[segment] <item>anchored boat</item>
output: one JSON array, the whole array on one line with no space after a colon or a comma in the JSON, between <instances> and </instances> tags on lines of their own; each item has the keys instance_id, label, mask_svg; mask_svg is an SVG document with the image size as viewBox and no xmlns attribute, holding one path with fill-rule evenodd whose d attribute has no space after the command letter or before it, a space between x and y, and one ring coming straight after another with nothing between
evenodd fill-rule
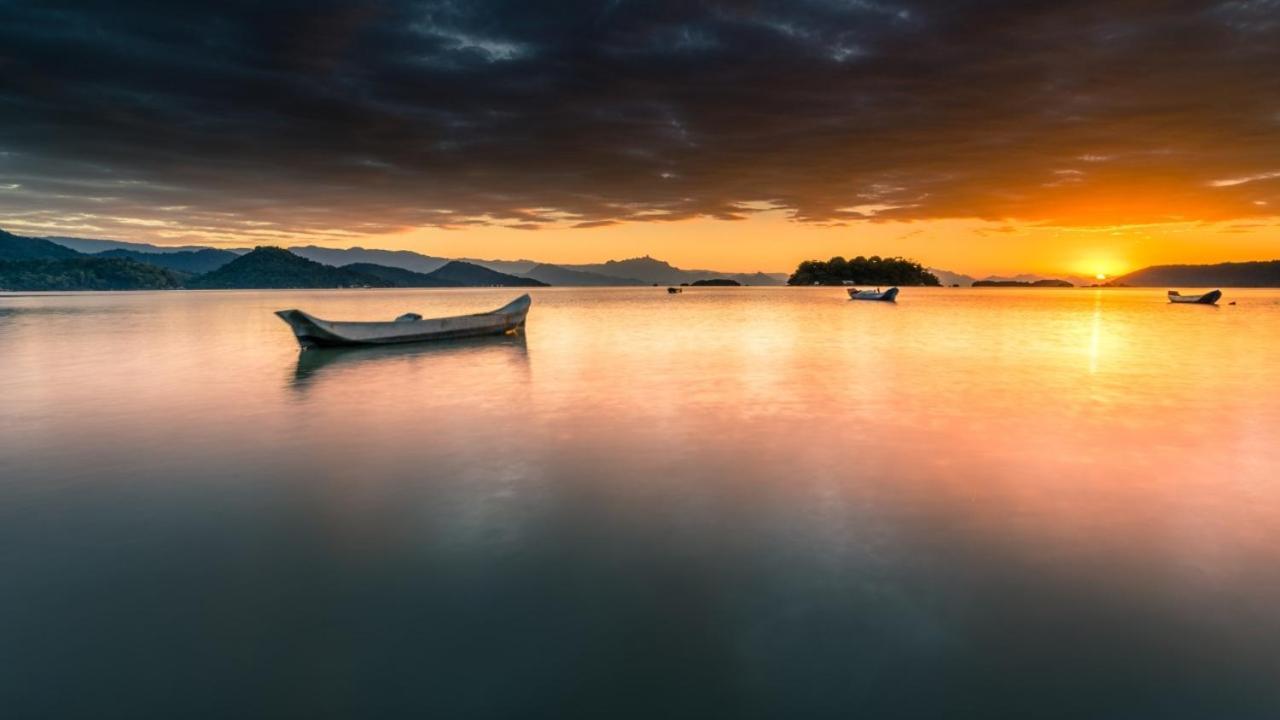
<instances>
[{"instance_id":1,"label":"anchored boat","mask_svg":"<svg viewBox=\"0 0 1280 720\"><path fill-rule=\"evenodd\" d=\"M1181 295L1178 291L1172 290L1168 290L1168 298L1171 303L1196 304L1216 304L1222 295L1222 290L1217 289L1200 295Z\"/></svg>"},{"instance_id":2,"label":"anchored boat","mask_svg":"<svg viewBox=\"0 0 1280 720\"><path fill-rule=\"evenodd\" d=\"M276 311L277 315L291 326L300 345L304 348L318 347L393 344L507 334L523 328L532 300L526 293L503 307L486 313L440 318L424 319L415 313L407 313L393 321L377 322L348 322L324 320L295 309Z\"/></svg>"},{"instance_id":3,"label":"anchored boat","mask_svg":"<svg viewBox=\"0 0 1280 720\"><path fill-rule=\"evenodd\" d=\"M848 288L849 297L854 300L868 300L877 301L894 302L899 291L898 287L892 287L884 291L876 290L862 290L860 291L855 288Z\"/></svg>"}]
</instances>

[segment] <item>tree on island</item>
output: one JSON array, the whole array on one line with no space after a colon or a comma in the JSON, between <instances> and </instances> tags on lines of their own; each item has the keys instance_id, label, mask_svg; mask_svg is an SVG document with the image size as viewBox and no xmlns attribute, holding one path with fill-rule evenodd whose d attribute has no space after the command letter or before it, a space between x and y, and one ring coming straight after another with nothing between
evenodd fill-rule
<instances>
[{"instance_id":1,"label":"tree on island","mask_svg":"<svg viewBox=\"0 0 1280 720\"><path fill-rule=\"evenodd\" d=\"M876 256L867 257L858 256L851 260L836 256L827 261L812 260L801 262L788 280L787 285L852 285L941 286L939 279L918 263L901 257L883 258Z\"/></svg>"}]
</instances>

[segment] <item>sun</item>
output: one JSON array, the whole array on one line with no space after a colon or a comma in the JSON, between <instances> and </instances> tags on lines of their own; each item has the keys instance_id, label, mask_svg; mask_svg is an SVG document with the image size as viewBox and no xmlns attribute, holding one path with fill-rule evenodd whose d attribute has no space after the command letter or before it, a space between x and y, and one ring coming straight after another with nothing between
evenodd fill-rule
<instances>
[{"instance_id":1,"label":"sun","mask_svg":"<svg viewBox=\"0 0 1280 720\"><path fill-rule=\"evenodd\" d=\"M1108 279L1107 278L1107 274L1103 273L1100 272L1095 274L1095 279L1099 280L1099 281Z\"/></svg>"}]
</instances>

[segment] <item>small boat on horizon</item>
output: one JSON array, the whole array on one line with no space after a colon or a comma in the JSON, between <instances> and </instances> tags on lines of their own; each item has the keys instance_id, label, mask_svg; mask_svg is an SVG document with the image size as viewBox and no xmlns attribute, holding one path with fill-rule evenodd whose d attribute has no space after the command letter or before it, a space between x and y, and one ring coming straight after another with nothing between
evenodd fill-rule
<instances>
[{"instance_id":1,"label":"small boat on horizon","mask_svg":"<svg viewBox=\"0 0 1280 720\"><path fill-rule=\"evenodd\" d=\"M859 290L856 288L849 288L847 292L851 300L865 300L891 302L895 302L900 289L896 287L892 287L883 291L878 288L875 290Z\"/></svg>"},{"instance_id":2,"label":"small boat on horizon","mask_svg":"<svg viewBox=\"0 0 1280 720\"><path fill-rule=\"evenodd\" d=\"M277 315L289 325L302 348L394 344L506 334L523 329L531 303L530 295L525 294L499 309L484 313L440 318L425 319L414 313L407 313L392 321L370 322L325 321L295 309L276 311Z\"/></svg>"},{"instance_id":3,"label":"small boat on horizon","mask_svg":"<svg viewBox=\"0 0 1280 720\"><path fill-rule=\"evenodd\" d=\"M668 287L667 290L668 294L678 294L683 292L683 288L672 287Z\"/></svg>"},{"instance_id":4,"label":"small boat on horizon","mask_svg":"<svg viewBox=\"0 0 1280 720\"><path fill-rule=\"evenodd\" d=\"M1206 304L1211 305L1216 304L1223 294L1219 288L1214 290L1200 295L1183 295L1175 290L1168 290L1168 298L1171 303L1188 304Z\"/></svg>"}]
</instances>

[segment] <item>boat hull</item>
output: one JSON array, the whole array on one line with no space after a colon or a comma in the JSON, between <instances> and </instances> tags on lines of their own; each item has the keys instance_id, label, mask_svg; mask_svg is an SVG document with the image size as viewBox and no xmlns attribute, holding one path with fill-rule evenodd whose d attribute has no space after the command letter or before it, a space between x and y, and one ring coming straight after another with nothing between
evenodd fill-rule
<instances>
[{"instance_id":1,"label":"boat hull","mask_svg":"<svg viewBox=\"0 0 1280 720\"><path fill-rule=\"evenodd\" d=\"M896 286L882 292L868 291L858 291L851 289L847 290L850 299L855 300L890 302L895 302L900 289Z\"/></svg>"},{"instance_id":2,"label":"boat hull","mask_svg":"<svg viewBox=\"0 0 1280 720\"><path fill-rule=\"evenodd\" d=\"M1176 291L1169 291L1168 298L1171 303L1184 304L1216 304L1222 295L1221 290L1215 289L1213 291L1199 295L1182 295Z\"/></svg>"},{"instance_id":3,"label":"boat hull","mask_svg":"<svg viewBox=\"0 0 1280 720\"><path fill-rule=\"evenodd\" d=\"M523 329L531 301L529 295L524 295L504 307L487 313L410 321L380 322L344 322L323 320L296 309L277 311L277 315L289 325L302 348L387 345L458 339L511 333Z\"/></svg>"}]
</instances>

